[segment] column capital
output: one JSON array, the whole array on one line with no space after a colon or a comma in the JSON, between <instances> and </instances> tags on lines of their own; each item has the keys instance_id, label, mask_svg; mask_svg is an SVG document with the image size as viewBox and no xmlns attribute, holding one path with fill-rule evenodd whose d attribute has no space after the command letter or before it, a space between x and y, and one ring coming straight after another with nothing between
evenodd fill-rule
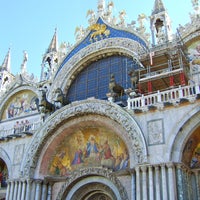
<instances>
[{"instance_id":1,"label":"column capital","mask_svg":"<svg viewBox=\"0 0 200 200\"><path fill-rule=\"evenodd\" d=\"M41 179L34 179L34 181L36 184L40 184L44 181Z\"/></svg>"},{"instance_id":2,"label":"column capital","mask_svg":"<svg viewBox=\"0 0 200 200\"><path fill-rule=\"evenodd\" d=\"M155 165L155 171L159 171L160 166L159 165Z\"/></svg>"},{"instance_id":3,"label":"column capital","mask_svg":"<svg viewBox=\"0 0 200 200\"><path fill-rule=\"evenodd\" d=\"M147 166L141 166L141 168L142 172L146 172L147 170Z\"/></svg>"},{"instance_id":4,"label":"column capital","mask_svg":"<svg viewBox=\"0 0 200 200\"><path fill-rule=\"evenodd\" d=\"M167 168L174 168L174 163L170 162L171 163L166 163Z\"/></svg>"}]
</instances>

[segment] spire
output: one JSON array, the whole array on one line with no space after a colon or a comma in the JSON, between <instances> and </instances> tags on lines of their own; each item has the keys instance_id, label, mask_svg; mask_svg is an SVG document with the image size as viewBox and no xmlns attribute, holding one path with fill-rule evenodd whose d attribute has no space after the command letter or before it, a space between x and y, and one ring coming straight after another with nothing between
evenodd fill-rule
<instances>
[{"instance_id":1,"label":"spire","mask_svg":"<svg viewBox=\"0 0 200 200\"><path fill-rule=\"evenodd\" d=\"M172 38L172 32L171 21L166 9L165 8L163 3L162 0L155 0L154 4L154 8L151 15L150 20L151 26L150 24L152 35L152 41L153 45L160 44L170 41Z\"/></svg>"},{"instance_id":2,"label":"spire","mask_svg":"<svg viewBox=\"0 0 200 200\"><path fill-rule=\"evenodd\" d=\"M162 1L163 0L155 0L154 7L153 12L152 10L152 15L153 15L166 11L166 10Z\"/></svg>"},{"instance_id":3,"label":"spire","mask_svg":"<svg viewBox=\"0 0 200 200\"><path fill-rule=\"evenodd\" d=\"M10 72L11 67L11 63L10 59L11 61L10 57L11 59L10 51L10 47L9 49L2 64L1 69L1 70L5 70L9 72Z\"/></svg>"},{"instance_id":4,"label":"spire","mask_svg":"<svg viewBox=\"0 0 200 200\"><path fill-rule=\"evenodd\" d=\"M58 48L58 44L56 43L58 43L57 34L57 29L55 29L55 32L52 39L50 44L48 48L46 53L55 52L57 52Z\"/></svg>"}]
</instances>

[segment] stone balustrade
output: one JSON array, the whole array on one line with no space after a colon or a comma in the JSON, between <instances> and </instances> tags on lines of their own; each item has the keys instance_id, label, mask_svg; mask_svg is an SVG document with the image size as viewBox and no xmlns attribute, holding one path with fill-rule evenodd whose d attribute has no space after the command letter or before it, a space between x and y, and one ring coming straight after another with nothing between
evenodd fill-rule
<instances>
[{"instance_id":1,"label":"stone balustrade","mask_svg":"<svg viewBox=\"0 0 200 200\"><path fill-rule=\"evenodd\" d=\"M194 102L200 93L200 84L198 84L194 85L180 86L176 88L172 88L168 90L164 91L157 91L156 93L152 93L147 95L142 95L139 97L128 98L127 103L128 110L129 109L136 110L138 109L144 111L148 110L149 107L152 107L163 108L164 106L169 104L176 105L182 102L183 101L188 101L192 103Z\"/></svg>"},{"instance_id":2,"label":"stone balustrade","mask_svg":"<svg viewBox=\"0 0 200 200\"><path fill-rule=\"evenodd\" d=\"M22 137L24 135L31 135L41 126L41 122L34 122L36 123L31 123L23 125L17 126L19 127L14 127L6 129L5 128L1 130L0 131L0 141L2 141L15 138Z\"/></svg>"}]
</instances>

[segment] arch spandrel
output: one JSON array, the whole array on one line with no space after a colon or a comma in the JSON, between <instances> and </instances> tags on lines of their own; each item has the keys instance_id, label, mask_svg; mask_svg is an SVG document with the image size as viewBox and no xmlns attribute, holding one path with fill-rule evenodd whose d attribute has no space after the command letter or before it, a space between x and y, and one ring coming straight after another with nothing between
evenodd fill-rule
<instances>
[{"instance_id":1,"label":"arch spandrel","mask_svg":"<svg viewBox=\"0 0 200 200\"><path fill-rule=\"evenodd\" d=\"M23 160L22 169L24 175L31 177L34 175L36 167L40 158L40 155L44 147L47 143L50 144L50 138L54 138L53 135L57 134L55 130L62 125L60 124L67 124L70 119L74 119L81 116L85 116L89 115L93 116L93 120L95 120L95 116L101 116L106 118L118 124L124 131L124 135L121 137L126 145L128 149L130 156L132 159L130 163L130 168L139 163L146 162L147 156L147 149L145 140L140 128L134 119L120 107L117 105L106 101L94 100L86 100L84 101L75 102L60 109L59 112L56 112L51 116L49 118L43 126L40 131L36 133L30 146ZM60 128L63 129L63 127Z\"/></svg>"}]
</instances>

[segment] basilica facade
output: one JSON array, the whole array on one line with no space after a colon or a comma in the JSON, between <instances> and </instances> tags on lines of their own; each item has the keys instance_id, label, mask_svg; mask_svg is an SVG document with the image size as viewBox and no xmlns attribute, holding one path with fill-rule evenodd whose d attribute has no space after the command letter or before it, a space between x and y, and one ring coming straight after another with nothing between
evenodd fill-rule
<instances>
[{"instance_id":1,"label":"basilica facade","mask_svg":"<svg viewBox=\"0 0 200 200\"><path fill-rule=\"evenodd\" d=\"M170 17L162 0L155 0L150 17L140 13L137 20L128 24L125 19L126 14L123 9L117 18L113 16L114 1L106 2L102 0L98 0L96 11L88 10L87 16L88 22L88 27L77 27L75 32L76 42L73 46L66 43L58 44L56 29L42 60L40 81L27 72L28 57L26 51L21 66L21 72L17 75L11 74L10 55L10 49L0 67L0 193L0 199L15 200L154 200L195 200L200 199L200 2L196 0L190 0L193 7L190 14L190 21L178 27L176 33L172 32ZM150 31L144 24L149 21Z\"/></svg>"}]
</instances>

